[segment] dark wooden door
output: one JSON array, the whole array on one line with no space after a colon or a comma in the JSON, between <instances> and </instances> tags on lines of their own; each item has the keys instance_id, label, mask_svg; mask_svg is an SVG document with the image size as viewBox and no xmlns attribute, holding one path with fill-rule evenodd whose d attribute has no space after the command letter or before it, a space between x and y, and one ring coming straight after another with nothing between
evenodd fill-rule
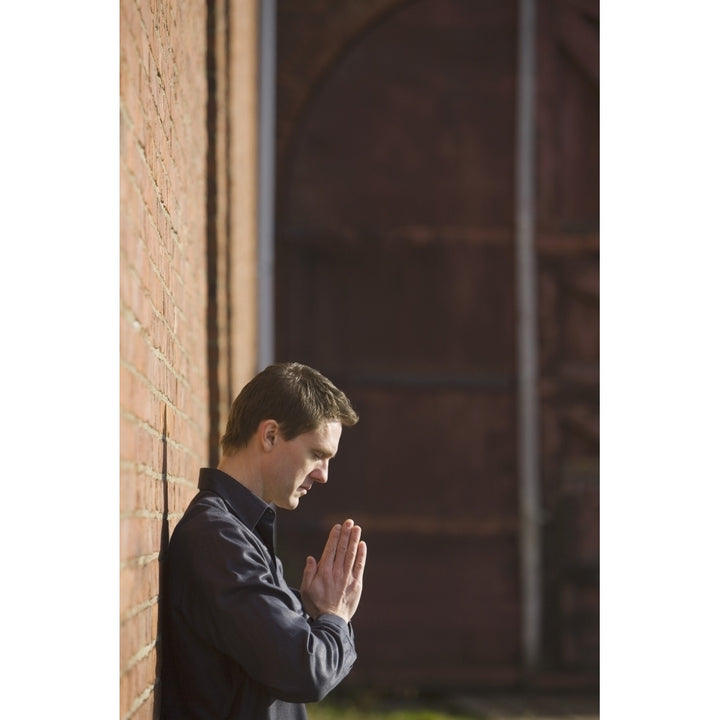
<instances>
[{"instance_id":1,"label":"dark wooden door","mask_svg":"<svg viewBox=\"0 0 720 720\"><path fill-rule=\"evenodd\" d=\"M298 571L308 547L319 549L328 524L349 515L362 524L371 550L364 599L356 623L361 654L353 679L391 685L467 682L513 674L519 661L515 399L515 338L513 264L513 215L515 12L514 3L454 1L408 3L366 31L334 66L306 109L281 172L277 234L278 358L294 358L319 368L346 390L361 415L360 425L345 433L326 488L316 488L296 514L282 514L281 546L290 573Z\"/></svg>"},{"instance_id":2,"label":"dark wooden door","mask_svg":"<svg viewBox=\"0 0 720 720\"><path fill-rule=\"evenodd\" d=\"M298 582L306 553L319 553L330 524L350 516L363 526L370 550L364 598L355 622L360 658L349 682L395 688L512 684L522 676L518 531L514 227L515 108L517 7L506 0L426 0L375 2L278 3L278 144L276 254L277 359L295 359L319 368L347 392L360 414L360 424L345 432L326 487L315 487L296 512L280 514L279 546L289 579ZM554 248L562 229L555 222L544 241Z\"/></svg>"}]
</instances>

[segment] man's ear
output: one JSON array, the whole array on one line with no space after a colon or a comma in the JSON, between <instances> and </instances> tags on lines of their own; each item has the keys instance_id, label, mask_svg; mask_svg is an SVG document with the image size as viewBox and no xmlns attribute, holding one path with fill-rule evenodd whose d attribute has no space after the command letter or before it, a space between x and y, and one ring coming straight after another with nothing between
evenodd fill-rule
<instances>
[{"instance_id":1,"label":"man's ear","mask_svg":"<svg viewBox=\"0 0 720 720\"><path fill-rule=\"evenodd\" d=\"M268 419L261 422L258 429L258 434L261 445L265 451L270 452L273 448L279 436L279 425L274 419Z\"/></svg>"}]
</instances>

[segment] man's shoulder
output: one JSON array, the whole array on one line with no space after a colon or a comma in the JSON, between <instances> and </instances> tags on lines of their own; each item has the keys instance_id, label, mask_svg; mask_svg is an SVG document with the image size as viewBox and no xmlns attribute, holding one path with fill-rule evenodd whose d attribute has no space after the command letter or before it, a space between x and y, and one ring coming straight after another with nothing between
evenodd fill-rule
<instances>
[{"instance_id":1,"label":"man's shoulder","mask_svg":"<svg viewBox=\"0 0 720 720\"><path fill-rule=\"evenodd\" d=\"M184 532L200 531L203 527L216 527L222 525L245 527L243 523L231 509L228 503L219 495L210 491L200 490L192 500L183 515L176 528L176 533L179 529Z\"/></svg>"},{"instance_id":2,"label":"man's shoulder","mask_svg":"<svg viewBox=\"0 0 720 720\"><path fill-rule=\"evenodd\" d=\"M201 491L195 496L170 536L168 551L168 558L172 557L183 562L196 557L203 563L212 555L222 554L233 548L246 547L253 544L253 531L244 524L231 510L222 498L214 494Z\"/></svg>"}]
</instances>

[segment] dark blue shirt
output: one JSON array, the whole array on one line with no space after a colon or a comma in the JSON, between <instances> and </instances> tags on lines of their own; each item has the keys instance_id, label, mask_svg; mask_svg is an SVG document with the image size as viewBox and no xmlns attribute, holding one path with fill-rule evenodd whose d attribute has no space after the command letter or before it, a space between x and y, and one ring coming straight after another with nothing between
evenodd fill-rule
<instances>
[{"instance_id":1,"label":"dark blue shirt","mask_svg":"<svg viewBox=\"0 0 720 720\"><path fill-rule=\"evenodd\" d=\"M352 627L338 616L323 613L313 621L303 610L299 592L288 587L283 577L282 565L274 551L275 510L221 470L205 468L200 471L199 489L173 533L163 560L161 686L162 719L169 720L306 720L304 703L320 700L348 674L356 658Z\"/></svg>"}]
</instances>

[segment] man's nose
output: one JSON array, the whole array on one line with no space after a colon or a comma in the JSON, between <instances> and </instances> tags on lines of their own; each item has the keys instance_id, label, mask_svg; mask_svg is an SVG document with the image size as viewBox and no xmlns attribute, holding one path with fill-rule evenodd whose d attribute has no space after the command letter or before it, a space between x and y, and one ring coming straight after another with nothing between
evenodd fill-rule
<instances>
[{"instance_id":1,"label":"man's nose","mask_svg":"<svg viewBox=\"0 0 720 720\"><path fill-rule=\"evenodd\" d=\"M323 484L328 481L329 469L329 462L326 458L318 467L316 467L310 475L314 482L318 482Z\"/></svg>"}]
</instances>

